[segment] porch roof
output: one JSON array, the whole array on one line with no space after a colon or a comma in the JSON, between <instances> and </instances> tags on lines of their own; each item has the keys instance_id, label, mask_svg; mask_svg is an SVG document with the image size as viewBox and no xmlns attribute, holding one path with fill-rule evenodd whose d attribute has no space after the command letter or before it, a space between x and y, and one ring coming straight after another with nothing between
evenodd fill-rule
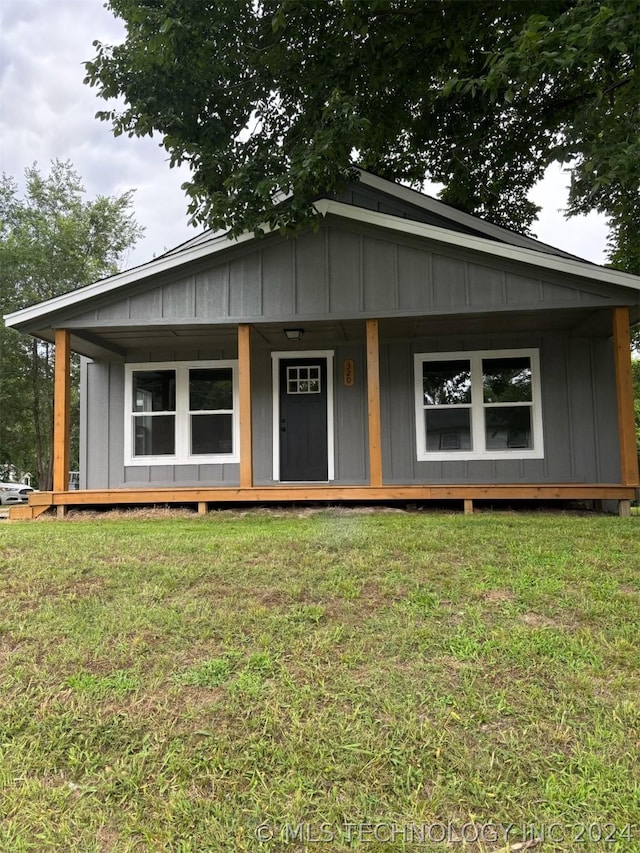
<instances>
[{"instance_id":1,"label":"porch roof","mask_svg":"<svg viewBox=\"0 0 640 853\"><path fill-rule=\"evenodd\" d=\"M532 311L506 311L490 314L471 314L430 315L380 318L380 335L386 340L409 340L452 335L483 335L507 332L521 334L562 333L573 335L611 336L611 308L574 308ZM130 321L127 325L86 328L69 328L72 351L90 358L107 358L111 360L122 360L138 351L150 351L170 348L175 351L215 347L233 349L236 343L238 323L164 324L133 325ZM366 316L342 320L310 318L293 323L268 321L251 323L259 339L273 349L286 349L289 345L284 334L284 328L292 325L303 328L305 346L311 349L344 343L361 344L365 342ZM39 332L38 336L53 343L55 331L47 329Z\"/></svg>"}]
</instances>

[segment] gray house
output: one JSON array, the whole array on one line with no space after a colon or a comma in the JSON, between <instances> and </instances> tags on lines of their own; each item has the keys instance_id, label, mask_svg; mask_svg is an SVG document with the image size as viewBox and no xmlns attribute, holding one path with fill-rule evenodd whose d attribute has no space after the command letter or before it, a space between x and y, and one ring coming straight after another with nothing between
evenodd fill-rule
<instances>
[{"instance_id":1,"label":"gray house","mask_svg":"<svg viewBox=\"0 0 640 853\"><path fill-rule=\"evenodd\" d=\"M412 190L363 172L340 199L320 198L321 228L290 238L274 233L262 238L204 234L142 266L5 317L8 325L56 344L56 417L53 491L36 494L15 515L33 517L48 508L86 504L193 503L205 512L209 503L297 500L460 500L468 511L480 499L564 499L615 500L625 512L638 487L628 329L640 319L640 278L591 264L554 248L472 217ZM70 352L82 355L80 489L68 490Z\"/></svg>"}]
</instances>

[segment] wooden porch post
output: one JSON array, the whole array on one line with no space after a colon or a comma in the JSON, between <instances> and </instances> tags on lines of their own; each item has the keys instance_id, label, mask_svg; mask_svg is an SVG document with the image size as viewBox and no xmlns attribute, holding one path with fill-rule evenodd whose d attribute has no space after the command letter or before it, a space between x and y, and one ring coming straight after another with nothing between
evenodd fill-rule
<instances>
[{"instance_id":1,"label":"wooden porch post","mask_svg":"<svg viewBox=\"0 0 640 853\"><path fill-rule=\"evenodd\" d=\"M250 344L251 328L249 324L238 324L238 366L239 400L240 452L240 488L251 488L253 484L252 450L251 391L251 348Z\"/></svg>"},{"instance_id":2,"label":"wooden porch post","mask_svg":"<svg viewBox=\"0 0 640 853\"><path fill-rule=\"evenodd\" d=\"M68 491L70 448L70 332L65 329L55 329L54 397L53 469L53 491Z\"/></svg>"},{"instance_id":3,"label":"wooden porch post","mask_svg":"<svg viewBox=\"0 0 640 853\"><path fill-rule=\"evenodd\" d=\"M639 474L635 432L629 325L629 310L627 306L613 308L613 338L619 439L621 471L621 484L626 485L639 485Z\"/></svg>"},{"instance_id":4,"label":"wooden porch post","mask_svg":"<svg viewBox=\"0 0 640 853\"><path fill-rule=\"evenodd\" d=\"M379 363L379 342L378 319L367 319L366 324L367 358L368 419L369 451L370 485L378 487L382 485L382 463L381 430Z\"/></svg>"}]
</instances>

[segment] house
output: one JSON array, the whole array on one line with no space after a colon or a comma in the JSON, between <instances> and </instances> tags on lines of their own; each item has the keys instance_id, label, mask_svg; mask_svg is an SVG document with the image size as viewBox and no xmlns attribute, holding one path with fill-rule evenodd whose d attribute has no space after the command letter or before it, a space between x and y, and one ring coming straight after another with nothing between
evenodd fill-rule
<instances>
[{"instance_id":1,"label":"house","mask_svg":"<svg viewBox=\"0 0 640 853\"><path fill-rule=\"evenodd\" d=\"M320 227L292 237L247 235L237 240L207 232L144 265L7 316L7 325L56 344L54 489L34 495L22 515L34 516L48 508L98 504L195 503L203 513L210 503L238 502L456 499L470 511L475 499L574 499L617 502L625 513L638 487L628 328L640 319L640 278L586 262L535 240L485 222L410 189L363 172L339 199L319 198ZM69 361L71 351L81 354L81 449L79 490L69 490Z\"/></svg>"}]
</instances>

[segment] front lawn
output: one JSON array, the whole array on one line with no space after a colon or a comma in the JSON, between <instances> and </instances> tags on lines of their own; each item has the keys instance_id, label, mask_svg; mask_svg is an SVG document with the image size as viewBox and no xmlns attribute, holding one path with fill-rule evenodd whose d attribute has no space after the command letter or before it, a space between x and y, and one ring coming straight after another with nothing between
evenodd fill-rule
<instances>
[{"instance_id":1,"label":"front lawn","mask_svg":"<svg viewBox=\"0 0 640 853\"><path fill-rule=\"evenodd\" d=\"M640 519L549 513L477 513L470 517L449 514L296 509L213 513L207 516L136 514L0 525L0 850L88 853L321 850L493 850L640 851Z\"/></svg>"}]
</instances>

